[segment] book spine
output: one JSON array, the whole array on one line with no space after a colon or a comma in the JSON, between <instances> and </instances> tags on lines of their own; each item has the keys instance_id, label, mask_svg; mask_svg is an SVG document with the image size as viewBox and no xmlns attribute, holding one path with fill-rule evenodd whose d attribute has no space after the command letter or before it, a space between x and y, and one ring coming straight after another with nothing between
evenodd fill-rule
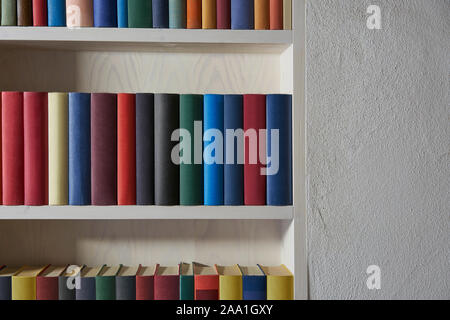
<instances>
[{"instance_id":1,"label":"book spine","mask_svg":"<svg viewBox=\"0 0 450 320\"><path fill-rule=\"evenodd\" d=\"M243 288L243 300L266 300L267 296L267 280L265 276L242 276Z\"/></svg>"},{"instance_id":2,"label":"book spine","mask_svg":"<svg viewBox=\"0 0 450 320\"><path fill-rule=\"evenodd\" d=\"M93 6L93 0L66 0L66 15L67 27L71 28L82 27L94 27L94 20L93 13L94 15Z\"/></svg>"},{"instance_id":3,"label":"book spine","mask_svg":"<svg viewBox=\"0 0 450 320\"><path fill-rule=\"evenodd\" d=\"M202 0L187 0L187 28L190 29L202 29Z\"/></svg>"},{"instance_id":4,"label":"book spine","mask_svg":"<svg viewBox=\"0 0 450 320\"><path fill-rule=\"evenodd\" d=\"M293 201L292 170L292 95L268 95L266 105L267 137L267 148L267 205L274 206L287 206L292 205Z\"/></svg>"},{"instance_id":5,"label":"book spine","mask_svg":"<svg viewBox=\"0 0 450 320\"><path fill-rule=\"evenodd\" d=\"M51 27L61 27L66 26L66 0L48 0L47 2L48 16L48 26Z\"/></svg>"},{"instance_id":6,"label":"book spine","mask_svg":"<svg viewBox=\"0 0 450 320\"><path fill-rule=\"evenodd\" d=\"M48 24L47 11L47 0L33 0L32 6L33 8L33 25L36 26L47 26Z\"/></svg>"},{"instance_id":7,"label":"book spine","mask_svg":"<svg viewBox=\"0 0 450 320\"><path fill-rule=\"evenodd\" d=\"M36 280L36 300L45 300L50 301L59 300L58 277L37 277Z\"/></svg>"},{"instance_id":8,"label":"book spine","mask_svg":"<svg viewBox=\"0 0 450 320\"><path fill-rule=\"evenodd\" d=\"M48 146L49 152L49 205L68 205L68 93L48 93L48 130L49 142Z\"/></svg>"},{"instance_id":9,"label":"book spine","mask_svg":"<svg viewBox=\"0 0 450 320\"><path fill-rule=\"evenodd\" d=\"M282 30L283 28L283 0L270 0L270 29L273 30Z\"/></svg>"},{"instance_id":10,"label":"book spine","mask_svg":"<svg viewBox=\"0 0 450 320\"><path fill-rule=\"evenodd\" d=\"M152 28L153 24L152 17L152 2L147 0L128 0L128 28Z\"/></svg>"},{"instance_id":11,"label":"book spine","mask_svg":"<svg viewBox=\"0 0 450 320\"><path fill-rule=\"evenodd\" d=\"M65 301L69 301L76 300L76 292L75 288L71 289L71 288L68 287L67 283L70 278L68 277L67 277L62 276L58 277L58 300ZM73 282L74 287L76 286ZM71 281L73 281L72 278Z\"/></svg>"},{"instance_id":12,"label":"book spine","mask_svg":"<svg viewBox=\"0 0 450 320\"><path fill-rule=\"evenodd\" d=\"M128 28L128 0L117 0L117 17L118 27L121 28Z\"/></svg>"},{"instance_id":13,"label":"book spine","mask_svg":"<svg viewBox=\"0 0 450 320\"><path fill-rule=\"evenodd\" d=\"M111 27L115 28L118 26L117 19L117 2L113 0L94 0L93 4L94 20L94 27Z\"/></svg>"},{"instance_id":14,"label":"book spine","mask_svg":"<svg viewBox=\"0 0 450 320\"><path fill-rule=\"evenodd\" d=\"M154 277L152 276L136 276L136 300L154 300Z\"/></svg>"},{"instance_id":15,"label":"book spine","mask_svg":"<svg viewBox=\"0 0 450 320\"><path fill-rule=\"evenodd\" d=\"M118 114L117 118L118 122L118 175L118 205L136 205L136 98L135 94L122 94L118 94L118 104L117 108Z\"/></svg>"},{"instance_id":16,"label":"book spine","mask_svg":"<svg viewBox=\"0 0 450 320\"><path fill-rule=\"evenodd\" d=\"M216 29L217 27L217 11L216 0L202 0L202 29Z\"/></svg>"},{"instance_id":17,"label":"book spine","mask_svg":"<svg viewBox=\"0 0 450 320\"><path fill-rule=\"evenodd\" d=\"M168 0L152 0L152 4L153 24L153 28L169 28L169 5Z\"/></svg>"},{"instance_id":18,"label":"book spine","mask_svg":"<svg viewBox=\"0 0 450 320\"><path fill-rule=\"evenodd\" d=\"M242 300L242 290L243 292L242 283L242 276L219 276L219 300Z\"/></svg>"},{"instance_id":19,"label":"book spine","mask_svg":"<svg viewBox=\"0 0 450 320\"><path fill-rule=\"evenodd\" d=\"M286 30L291 30L292 28L292 0L283 0L283 29Z\"/></svg>"},{"instance_id":20,"label":"book spine","mask_svg":"<svg viewBox=\"0 0 450 320\"><path fill-rule=\"evenodd\" d=\"M91 151L90 146L91 142L90 127L90 94L86 93L70 93L69 96L69 205L91 205Z\"/></svg>"},{"instance_id":21,"label":"book spine","mask_svg":"<svg viewBox=\"0 0 450 320\"><path fill-rule=\"evenodd\" d=\"M132 300L130 301L136 300L136 277L134 276L126 276L122 277L116 277L116 300Z\"/></svg>"},{"instance_id":22,"label":"book spine","mask_svg":"<svg viewBox=\"0 0 450 320\"><path fill-rule=\"evenodd\" d=\"M267 275L267 300L294 300L294 280L293 276L273 276Z\"/></svg>"},{"instance_id":23,"label":"book spine","mask_svg":"<svg viewBox=\"0 0 450 320\"><path fill-rule=\"evenodd\" d=\"M266 177L260 173L264 165L260 162L265 160L266 156L265 151L266 140L261 130L266 129L266 97L263 95L244 95L244 129L245 133L248 138L245 138L245 145L244 184L244 201L245 205L266 205Z\"/></svg>"},{"instance_id":24,"label":"book spine","mask_svg":"<svg viewBox=\"0 0 450 320\"><path fill-rule=\"evenodd\" d=\"M16 0L1 0L1 25L4 26L17 26L17 5Z\"/></svg>"},{"instance_id":25,"label":"book spine","mask_svg":"<svg viewBox=\"0 0 450 320\"><path fill-rule=\"evenodd\" d=\"M155 290L154 295L155 300L179 300L180 294L179 285L180 277L173 275L171 276L155 276L154 285Z\"/></svg>"},{"instance_id":26,"label":"book spine","mask_svg":"<svg viewBox=\"0 0 450 320\"><path fill-rule=\"evenodd\" d=\"M186 0L169 0L169 26L170 28L181 29L185 29L186 27Z\"/></svg>"},{"instance_id":27,"label":"book spine","mask_svg":"<svg viewBox=\"0 0 450 320\"><path fill-rule=\"evenodd\" d=\"M47 124L48 110L47 93L25 92L24 95L24 204L31 206L42 206L48 204L48 122Z\"/></svg>"},{"instance_id":28,"label":"book spine","mask_svg":"<svg viewBox=\"0 0 450 320\"><path fill-rule=\"evenodd\" d=\"M224 194L223 190L224 172L223 144L224 108L224 95L204 95L204 181L204 204L215 206L224 204ZM221 134L221 137L216 136Z\"/></svg>"},{"instance_id":29,"label":"book spine","mask_svg":"<svg viewBox=\"0 0 450 320\"><path fill-rule=\"evenodd\" d=\"M224 100L224 129L225 133L224 148L225 161L224 168L224 204L230 206L235 206L244 205L244 140L243 135L239 135L239 130L243 129L243 95L225 95ZM227 132L233 130L234 134L229 136Z\"/></svg>"},{"instance_id":30,"label":"book spine","mask_svg":"<svg viewBox=\"0 0 450 320\"><path fill-rule=\"evenodd\" d=\"M96 300L96 279L95 277L91 277L89 278L80 278L80 284L79 288L76 289L76 300L85 300L89 301Z\"/></svg>"},{"instance_id":31,"label":"book spine","mask_svg":"<svg viewBox=\"0 0 450 320\"><path fill-rule=\"evenodd\" d=\"M2 94L0 91L0 205L4 204L3 203L3 168L3 157L2 152L3 154L2 139L2 134L3 136L2 129ZM1 12L0 14L1 16Z\"/></svg>"},{"instance_id":32,"label":"book spine","mask_svg":"<svg viewBox=\"0 0 450 320\"><path fill-rule=\"evenodd\" d=\"M179 128L179 95L171 94L155 94L155 205L178 205L180 196L179 179L179 158L172 151L176 146L176 142L171 141L172 133Z\"/></svg>"},{"instance_id":33,"label":"book spine","mask_svg":"<svg viewBox=\"0 0 450 320\"><path fill-rule=\"evenodd\" d=\"M12 276L12 300L18 300L25 301L36 300L36 277L18 277Z\"/></svg>"},{"instance_id":34,"label":"book spine","mask_svg":"<svg viewBox=\"0 0 450 320\"><path fill-rule=\"evenodd\" d=\"M116 277L114 276L97 276L95 280L96 292L96 300L103 300L101 301L110 300L116 300Z\"/></svg>"},{"instance_id":35,"label":"book spine","mask_svg":"<svg viewBox=\"0 0 450 320\"><path fill-rule=\"evenodd\" d=\"M231 29L254 29L254 0L231 0Z\"/></svg>"},{"instance_id":36,"label":"book spine","mask_svg":"<svg viewBox=\"0 0 450 320\"><path fill-rule=\"evenodd\" d=\"M32 0L17 0L17 25L20 26L32 26L33 24L33 15Z\"/></svg>"},{"instance_id":37,"label":"book spine","mask_svg":"<svg viewBox=\"0 0 450 320\"><path fill-rule=\"evenodd\" d=\"M255 18L255 30L269 30L270 28L270 5L269 0L254 0Z\"/></svg>"},{"instance_id":38,"label":"book spine","mask_svg":"<svg viewBox=\"0 0 450 320\"><path fill-rule=\"evenodd\" d=\"M154 94L138 93L136 96L136 199L137 205L154 205L155 203L154 190L155 176L154 165L155 167L154 145L155 141L154 136Z\"/></svg>"},{"instance_id":39,"label":"book spine","mask_svg":"<svg viewBox=\"0 0 450 320\"><path fill-rule=\"evenodd\" d=\"M2 92L2 177L3 205L9 205L11 206L24 204L24 139L23 116L23 93L19 92Z\"/></svg>"},{"instance_id":40,"label":"book spine","mask_svg":"<svg viewBox=\"0 0 450 320\"><path fill-rule=\"evenodd\" d=\"M11 277L0 277L0 301L7 301L11 300Z\"/></svg>"},{"instance_id":41,"label":"book spine","mask_svg":"<svg viewBox=\"0 0 450 320\"><path fill-rule=\"evenodd\" d=\"M180 205L203 205L203 177L202 154L202 149L203 139L201 122L203 121L203 95L180 95L180 129L185 130L190 136L190 150L183 149L183 153L181 157L180 170ZM198 125L197 134L195 128L195 121Z\"/></svg>"},{"instance_id":42,"label":"book spine","mask_svg":"<svg viewBox=\"0 0 450 320\"><path fill-rule=\"evenodd\" d=\"M231 27L231 0L217 0L217 29L230 29Z\"/></svg>"},{"instance_id":43,"label":"book spine","mask_svg":"<svg viewBox=\"0 0 450 320\"><path fill-rule=\"evenodd\" d=\"M194 276L190 275L192 276L181 275L180 278L180 300L194 300Z\"/></svg>"},{"instance_id":44,"label":"book spine","mask_svg":"<svg viewBox=\"0 0 450 320\"><path fill-rule=\"evenodd\" d=\"M117 96L114 94L100 93L93 93L91 96L91 187L91 197L92 205L117 205Z\"/></svg>"},{"instance_id":45,"label":"book spine","mask_svg":"<svg viewBox=\"0 0 450 320\"><path fill-rule=\"evenodd\" d=\"M194 280L195 291L195 300L219 300L219 275L194 275L195 281Z\"/></svg>"}]
</instances>

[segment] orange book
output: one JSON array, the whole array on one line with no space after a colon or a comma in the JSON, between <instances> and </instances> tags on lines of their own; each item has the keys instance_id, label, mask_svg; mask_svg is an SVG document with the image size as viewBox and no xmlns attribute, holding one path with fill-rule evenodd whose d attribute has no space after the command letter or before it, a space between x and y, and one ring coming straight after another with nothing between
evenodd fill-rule
<instances>
[{"instance_id":1,"label":"orange book","mask_svg":"<svg viewBox=\"0 0 450 320\"><path fill-rule=\"evenodd\" d=\"M202 0L187 0L187 29L201 29L202 27Z\"/></svg>"},{"instance_id":2,"label":"orange book","mask_svg":"<svg viewBox=\"0 0 450 320\"><path fill-rule=\"evenodd\" d=\"M194 282L195 300L219 300L219 275L215 267L205 265L197 263L193 263Z\"/></svg>"},{"instance_id":3,"label":"orange book","mask_svg":"<svg viewBox=\"0 0 450 320\"><path fill-rule=\"evenodd\" d=\"M269 0L255 0L254 2L255 18L255 29L258 30L269 30L270 28L270 5Z\"/></svg>"},{"instance_id":4,"label":"orange book","mask_svg":"<svg viewBox=\"0 0 450 320\"><path fill-rule=\"evenodd\" d=\"M205 29L216 29L217 27L217 15L216 4L216 0L202 0L202 28Z\"/></svg>"},{"instance_id":5,"label":"orange book","mask_svg":"<svg viewBox=\"0 0 450 320\"><path fill-rule=\"evenodd\" d=\"M282 30L283 28L283 0L270 0L270 29L273 30Z\"/></svg>"}]
</instances>

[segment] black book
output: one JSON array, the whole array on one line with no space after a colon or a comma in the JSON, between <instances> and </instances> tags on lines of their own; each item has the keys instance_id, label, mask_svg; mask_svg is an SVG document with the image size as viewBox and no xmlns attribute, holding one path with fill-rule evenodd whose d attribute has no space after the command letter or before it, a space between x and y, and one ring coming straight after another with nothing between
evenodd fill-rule
<instances>
[{"instance_id":1,"label":"black book","mask_svg":"<svg viewBox=\"0 0 450 320\"><path fill-rule=\"evenodd\" d=\"M116 277L116 300L136 300L136 275L138 271L139 267L122 267L119 273Z\"/></svg>"}]
</instances>

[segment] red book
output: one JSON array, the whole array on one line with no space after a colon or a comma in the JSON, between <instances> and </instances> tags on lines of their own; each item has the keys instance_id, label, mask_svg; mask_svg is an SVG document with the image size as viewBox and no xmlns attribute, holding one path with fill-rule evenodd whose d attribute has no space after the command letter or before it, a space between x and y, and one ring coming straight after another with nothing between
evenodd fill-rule
<instances>
[{"instance_id":1,"label":"red book","mask_svg":"<svg viewBox=\"0 0 450 320\"><path fill-rule=\"evenodd\" d=\"M166 267L158 265L156 271L154 279L154 296L155 300L179 300L180 287L179 283L180 273L180 265L176 266Z\"/></svg>"},{"instance_id":2,"label":"red book","mask_svg":"<svg viewBox=\"0 0 450 320\"><path fill-rule=\"evenodd\" d=\"M283 28L283 0L270 0L270 29L273 30L282 30Z\"/></svg>"},{"instance_id":3,"label":"red book","mask_svg":"<svg viewBox=\"0 0 450 320\"><path fill-rule=\"evenodd\" d=\"M193 264L194 280L195 300L219 300L219 276L217 272L216 268L196 263Z\"/></svg>"},{"instance_id":4,"label":"red book","mask_svg":"<svg viewBox=\"0 0 450 320\"><path fill-rule=\"evenodd\" d=\"M217 29L231 29L231 0L217 0Z\"/></svg>"},{"instance_id":5,"label":"red book","mask_svg":"<svg viewBox=\"0 0 450 320\"><path fill-rule=\"evenodd\" d=\"M144 267L140 265L136 277L136 300L154 300L154 279L156 270L158 265L151 267Z\"/></svg>"},{"instance_id":6,"label":"red book","mask_svg":"<svg viewBox=\"0 0 450 320\"><path fill-rule=\"evenodd\" d=\"M48 204L48 110L47 93L29 92L25 92L24 95L24 184L24 204L31 206L39 206Z\"/></svg>"},{"instance_id":7,"label":"red book","mask_svg":"<svg viewBox=\"0 0 450 320\"><path fill-rule=\"evenodd\" d=\"M266 129L266 95L244 95L244 130L246 134L245 141L244 185L244 201L245 205L266 205L266 176L261 174L261 169L266 166L264 164L266 157L266 140L264 134L259 130Z\"/></svg>"},{"instance_id":8,"label":"red book","mask_svg":"<svg viewBox=\"0 0 450 320\"><path fill-rule=\"evenodd\" d=\"M47 0L33 0L32 7L33 5L33 26L47 26L47 21L48 23L47 16Z\"/></svg>"},{"instance_id":9,"label":"red book","mask_svg":"<svg viewBox=\"0 0 450 320\"><path fill-rule=\"evenodd\" d=\"M23 113L23 92L2 92L2 172L3 194L3 204L12 206L24 204L24 146Z\"/></svg>"},{"instance_id":10,"label":"red book","mask_svg":"<svg viewBox=\"0 0 450 320\"><path fill-rule=\"evenodd\" d=\"M67 267L63 267L49 266L38 276L36 278L36 300L59 300L59 277L63 274Z\"/></svg>"},{"instance_id":11,"label":"red book","mask_svg":"<svg viewBox=\"0 0 450 320\"><path fill-rule=\"evenodd\" d=\"M118 177L118 205L136 205L136 113L135 109L136 103L135 94L118 94Z\"/></svg>"}]
</instances>

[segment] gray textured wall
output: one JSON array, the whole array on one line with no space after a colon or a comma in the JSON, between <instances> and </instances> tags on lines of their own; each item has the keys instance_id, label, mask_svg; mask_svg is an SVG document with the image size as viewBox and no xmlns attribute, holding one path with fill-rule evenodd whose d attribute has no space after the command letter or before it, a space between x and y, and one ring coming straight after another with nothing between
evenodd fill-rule
<instances>
[{"instance_id":1,"label":"gray textured wall","mask_svg":"<svg viewBox=\"0 0 450 320\"><path fill-rule=\"evenodd\" d=\"M307 0L307 111L308 227L309 277L311 299L372 299L429 298L450 299L450 89L450 0L339 0ZM371 4L379 5L382 13L382 30L368 30L366 26L366 9ZM371 291L366 288L366 268L372 264L380 265L382 272L380 291Z\"/></svg>"}]
</instances>

